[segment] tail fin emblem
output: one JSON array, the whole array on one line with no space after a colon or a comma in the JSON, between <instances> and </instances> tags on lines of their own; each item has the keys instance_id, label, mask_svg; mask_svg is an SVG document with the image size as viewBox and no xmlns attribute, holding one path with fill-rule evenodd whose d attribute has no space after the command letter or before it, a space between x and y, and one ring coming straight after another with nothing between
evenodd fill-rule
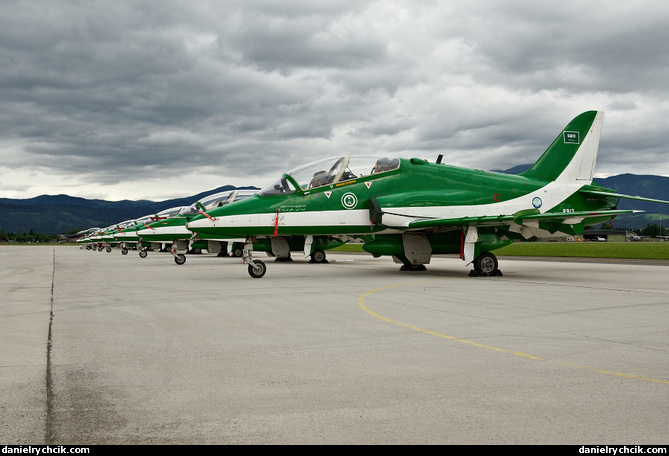
<instances>
[{"instance_id":1,"label":"tail fin emblem","mask_svg":"<svg viewBox=\"0 0 669 456\"><path fill-rule=\"evenodd\" d=\"M580 135L578 131L564 131L563 133L564 143L569 144L579 144L580 142Z\"/></svg>"}]
</instances>

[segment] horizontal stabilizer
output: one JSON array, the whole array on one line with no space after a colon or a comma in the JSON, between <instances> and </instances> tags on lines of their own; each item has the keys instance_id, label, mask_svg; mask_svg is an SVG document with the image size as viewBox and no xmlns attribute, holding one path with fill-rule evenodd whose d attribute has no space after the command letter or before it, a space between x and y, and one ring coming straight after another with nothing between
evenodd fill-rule
<instances>
[{"instance_id":1,"label":"horizontal stabilizer","mask_svg":"<svg viewBox=\"0 0 669 456\"><path fill-rule=\"evenodd\" d=\"M608 192L604 191L592 190L581 189L578 193L587 194L619 198L650 202L656 203L669 204L669 201L647 198L638 196L634 196L617 193Z\"/></svg>"},{"instance_id":2,"label":"horizontal stabilizer","mask_svg":"<svg viewBox=\"0 0 669 456\"><path fill-rule=\"evenodd\" d=\"M566 220L583 219L591 217L613 216L632 213L640 213L645 212L640 210L604 210L600 211L586 211L564 212L549 212L538 214L533 214L519 217L515 220L522 222L532 220Z\"/></svg>"}]
</instances>

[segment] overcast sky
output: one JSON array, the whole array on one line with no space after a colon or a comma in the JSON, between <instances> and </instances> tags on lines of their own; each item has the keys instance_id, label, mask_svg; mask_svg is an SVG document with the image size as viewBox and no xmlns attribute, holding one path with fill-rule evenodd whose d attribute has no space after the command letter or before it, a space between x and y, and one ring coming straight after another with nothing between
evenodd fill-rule
<instances>
[{"instance_id":1,"label":"overcast sky","mask_svg":"<svg viewBox=\"0 0 669 456\"><path fill-rule=\"evenodd\" d=\"M669 2L663 0L610 1L396 0L109 0L0 0L0 198L23 198L60 193L87 198L161 200L192 195L227 184L262 187L283 172L313 160L342 154L420 157L433 161L442 153L445 163L482 169L503 169L534 162L573 117L588 109L605 111L596 176L625 173L669 175Z\"/></svg>"}]
</instances>

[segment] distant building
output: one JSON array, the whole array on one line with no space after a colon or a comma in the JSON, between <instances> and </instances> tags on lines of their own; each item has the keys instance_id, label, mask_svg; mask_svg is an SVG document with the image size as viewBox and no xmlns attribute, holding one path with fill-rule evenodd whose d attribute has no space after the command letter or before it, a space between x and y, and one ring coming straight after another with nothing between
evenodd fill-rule
<instances>
[{"instance_id":1,"label":"distant building","mask_svg":"<svg viewBox=\"0 0 669 456\"><path fill-rule=\"evenodd\" d=\"M627 239L627 234L625 231L617 230L587 230L581 234L574 237L576 241L583 240L581 241L604 242L625 242Z\"/></svg>"}]
</instances>

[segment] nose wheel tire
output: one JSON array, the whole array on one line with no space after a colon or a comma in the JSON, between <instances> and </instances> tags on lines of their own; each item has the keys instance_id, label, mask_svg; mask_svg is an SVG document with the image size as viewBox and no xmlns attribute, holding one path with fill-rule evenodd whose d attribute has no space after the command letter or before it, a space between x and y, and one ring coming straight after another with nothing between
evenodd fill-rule
<instances>
[{"instance_id":1,"label":"nose wheel tire","mask_svg":"<svg viewBox=\"0 0 669 456\"><path fill-rule=\"evenodd\" d=\"M264 276L266 272L266 267L265 263L260 260L254 260L249 264L248 269L249 275L254 278L260 278Z\"/></svg>"},{"instance_id":2,"label":"nose wheel tire","mask_svg":"<svg viewBox=\"0 0 669 456\"><path fill-rule=\"evenodd\" d=\"M186 261L186 256L183 254L178 254L174 256L174 260L177 265L183 265Z\"/></svg>"}]
</instances>

